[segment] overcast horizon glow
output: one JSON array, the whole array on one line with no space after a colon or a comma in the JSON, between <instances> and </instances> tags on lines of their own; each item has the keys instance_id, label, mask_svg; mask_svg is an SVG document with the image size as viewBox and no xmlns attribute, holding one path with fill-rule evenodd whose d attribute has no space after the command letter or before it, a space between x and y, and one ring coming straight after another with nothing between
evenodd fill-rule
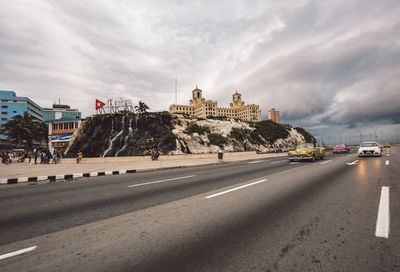
<instances>
[{"instance_id":1,"label":"overcast horizon glow","mask_svg":"<svg viewBox=\"0 0 400 272\"><path fill-rule=\"evenodd\" d=\"M113 1L109 0L83 1L16 0L3 2L0 11L0 89L15 91L18 96L27 96L43 107L49 107L58 100L80 110L85 117L94 113L94 99L121 98L132 99L135 105L140 99L148 104L152 111L166 110L174 101L174 80L178 77L178 104L187 104L196 85L203 90L204 98L217 100L220 107L228 105L236 89L241 92L246 103L260 104L263 119L267 119L268 108L280 109L282 122L304 127L316 136L349 138L356 142L360 134L366 138L376 137L382 141L396 141L400 125L400 3L396 0L366 1L245 1L225 0L214 3L207 1Z\"/></svg>"}]
</instances>

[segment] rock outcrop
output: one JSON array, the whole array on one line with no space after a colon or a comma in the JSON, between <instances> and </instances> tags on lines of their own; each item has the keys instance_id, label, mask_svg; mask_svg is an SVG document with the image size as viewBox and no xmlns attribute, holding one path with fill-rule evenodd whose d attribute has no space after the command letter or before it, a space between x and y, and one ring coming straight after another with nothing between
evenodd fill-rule
<instances>
[{"instance_id":1,"label":"rock outcrop","mask_svg":"<svg viewBox=\"0 0 400 272\"><path fill-rule=\"evenodd\" d=\"M228 152L247 151L268 152L272 151L271 145L279 145L284 149L292 149L299 143L305 142L304 136L291 126L276 124L270 121L264 121L260 123L248 123L243 121L231 119L224 120L210 119L198 119L186 117L182 115L172 115L167 112L159 113L146 113L141 115L130 113L117 113L87 117L73 137L66 152L66 156L74 156L79 150L87 157L123 156L146 155L150 153L151 148L155 147L163 154L208 153L223 151Z\"/></svg>"}]
</instances>

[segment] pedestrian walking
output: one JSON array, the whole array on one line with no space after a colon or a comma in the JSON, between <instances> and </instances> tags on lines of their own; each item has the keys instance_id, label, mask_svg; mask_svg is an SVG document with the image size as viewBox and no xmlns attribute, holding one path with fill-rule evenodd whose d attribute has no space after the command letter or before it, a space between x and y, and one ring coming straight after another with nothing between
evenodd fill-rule
<instances>
[{"instance_id":1,"label":"pedestrian walking","mask_svg":"<svg viewBox=\"0 0 400 272\"><path fill-rule=\"evenodd\" d=\"M9 163L12 163L12 160L14 156L14 154L10 151L8 154L9 159Z\"/></svg>"},{"instance_id":2,"label":"pedestrian walking","mask_svg":"<svg viewBox=\"0 0 400 272\"><path fill-rule=\"evenodd\" d=\"M77 163L80 164L78 163L82 160L83 156L82 152L78 151L77 156Z\"/></svg>"},{"instance_id":3,"label":"pedestrian walking","mask_svg":"<svg viewBox=\"0 0 400 272\"><path fill-rule=\"evenodd\" d=\"M34 163L37 164L38 152L36 148L35 148L33 153L34 159Z\"/></svg>"},{"instance_id":4,"label":"pedestrian walking","mask_svg":"<svg viewBox=\"0 0 400 272\"><path fill-rule=\"evenodd\" d=\"M45 162L45 154L42 150L42 152L40 152L40 164L44 164Z\"/></svg>"},{"instance_id":5,"label":"pedestrian walking","mask_svg":"<svg viewBox=\"0 0 400 272\"><path fill-rule=\"evenodd\" d=\"M7 152L2 152L2 162L6 165L8 165L8 156Z\"/></svg>"},{"instance_id":6,"label":"pedestrian walking","mask_svg":"<svg viewBox=\"0 0 400 272\"><path fill-rule=\"evenodd\" d=\"M60 161L61 157L61 155L59 151L57 151L56 156L56 163L58 163Z\"/></svg>"},{"instance_id":7,"label":"pedestrian walking","mask_svg":"<svg viewBox=\"0 0 400 272\"><path fill-rule=\"evenodd\" d=\"M45 154L46 162L48 164L49 164L52 157L52 155L50 151L48 149Z\"/></svg>"},{"instance_id":8,"label":"pedestrian walking","mask_svg":"<svg viewBox=\"0 0 400 272\"><path fill-rule=\"evenodd\" d=\"M27 156L29 165L31 165L32 153L33 152L29 151L28 152Z\"/></svg>"}]
</instances>

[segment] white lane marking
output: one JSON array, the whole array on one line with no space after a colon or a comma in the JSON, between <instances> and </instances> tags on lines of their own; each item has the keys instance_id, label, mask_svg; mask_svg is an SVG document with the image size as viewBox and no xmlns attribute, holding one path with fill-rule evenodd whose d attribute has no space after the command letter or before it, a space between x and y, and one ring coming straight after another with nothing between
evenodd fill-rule
<instances>
[{"instance_id":1,"label":"white lane marking","mask_svg":"<svg viewBox=\"0 0 400 272\"><path fill-rule=\"evenodd\" d=\"M350 163L347 163L347 165L353 165L357 164L359 160L356 160Z\"/></svg>"},{"instance_id":2,"label":"white lane marking","mask_svg":"<svg viewBox=\"0 0 400 272\"><path fill-rule=\"evenodd\" d=\"M299 163L300 162L290 162L290 165L295 165Z\"/></svg>"},{"instance_id":3,"label":"white lane marking","mask_svg":"<svg viewBox=\"0 0 400 272\"><path fill-rule=\"evenodd\" d=\"M0 256L0 260L4 259L18 255L28 252L35 250L37 247L38 246L34 246L27 248L13 252L1 255Z\"/></svg>"},{"instance_id":4,"label":"white lane marking","mask_svg":"<svg viewBox=\"0 0 400 272\"><path fill-rule=\"evenodd\" d=\"M321 162L320 164L326 164L332 162L332 160L328 160L328 161Z\"/></svg>"},{"instance_id":5,"label":"white lane marking","mask_svg":"<svg viewBox=\"0 0 400 272\"><path fill-rule=\"evenodd\" d=\"M157 181L150 182L138 184L130 185L129 184L128 188L133 187L135 187L147 185L151 184L162 183L164 182L177 180L190 178L195 176L196 175L192 175L188 176L180 177L168 179Z\"/></svg>"},{"instance_id":6,"label":"white lane marking","mask_svg":"<svg viewBox=\"0 0 400 272\"><path fill-rule=\"evenodd\" d=\"M389 160L386 160L385 165L389 165Z\"/></svg>"},{"instance_id":7,"label":"white lane marking","mask_svg":"<svg viewBox=\"0 0 400 272\"><path fill-rule=\"evenodd\" d=\"M260 160L258 161L254 161L247 163L250 164L254 164L264 162L264 160Z\"/></svg>"},{"instance_id":8,"label":"white lane marking","mask_svg":"<svg viewBox=\"0 0 400 272\"><path fill-rule=\"evenodd\" d=\"M382 237L387 239L389 237L390 227L390 221L389 200L389 187L385 186L383 186L381 191L381 195L380 200L378 212L376 227L376 231L375 233L376 237Z\"/></svg>"},{"instance_id":9,"label":"white lane marking","mask_svg":"<svg viewBox=\"0 0 400 272\"><path fill-rule=\"evenodd\" d=\"M259 183L267 181L265 180L267 179L263 179L259 181L258 181L248 184L244 185L231 189L218 193L211 195L210 195L204 198L208 199L218 196L228 193L245 188L250 186L255 185Z\"/></svg>"},{"instance_id":10,"label":"white lane marking","mask_svg":"<svg viewBox=\"0 0 400 272\"><path fill-rule=\"evenodd\" d=\"M389 157L389 154L387 154L387 157Z\"/></svg>"},{"instance_id":11,"label":"white lane marking","mask_svg":"<svg viewBox=\"0 0 400 272\"><path fill-rule=\"evenodd\" d=\"M353 156L353 154L349 154L346 156Z\"/></svg>"},{"instance_id":12,"label":"white lane marking","mask_svg":"<svg viewBox=\"0 0 400 272\"><path fill-rule=\"evenodd\" d=\"M280 161L275 161L271 162L272 164L276 163L285 162L288 160L278 160Z\"/></svg>"}]
</instances>

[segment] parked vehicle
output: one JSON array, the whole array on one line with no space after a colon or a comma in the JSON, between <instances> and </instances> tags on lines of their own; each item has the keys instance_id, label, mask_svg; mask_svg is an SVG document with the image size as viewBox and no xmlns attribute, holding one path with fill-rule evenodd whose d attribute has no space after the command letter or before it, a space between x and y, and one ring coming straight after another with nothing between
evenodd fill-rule
<instances>
[{"instance_id":1,"label":"parked vehicle","mask_svg":"<svg viewBox=\"0 0 400 272\"><path fill-rule=\"evenodd\" d=\"M379 143L375 142L362 142L359 147L358 151L358 155L359 157L366 156L382 156L382 150L380 147Z\"/></svg>"},{"instance_id":2,"label":"parked vehicle","mask_svg":"<svg viewBox=\"0 0 400 272\"><path fill-rule=\"evenodd\" d=\"M309 160L314 162L315 160L320 159L324 159L325 155L325 153L323 149L315 147L314 144L308 143L304 144L302 144L298 146L297 146L296 150L290 151L288 153L288 158L290 162L295 161Z\"/></svg>"},{"instance_id":3,"label":"parked vehicle","mask_svg":"<svg viewBox=\"0 0 400 272\"><path fill-rule=\"evenodd\" d=\"M390 148L391 146L391 144L387 143L383 145L385 149L386 148Z\"/></svg>"},{"instance_id":4,"label":"parked vehicle","mask_svg":"<svg viewBox=\"0 0 400 272\"><path fill-rule=\"evenodd\" d=\"M333 153L335 154L346 153L350 153L350 147L348 145L344 144L340 144L333 147Z\"/></svg>"}]
</instances>

